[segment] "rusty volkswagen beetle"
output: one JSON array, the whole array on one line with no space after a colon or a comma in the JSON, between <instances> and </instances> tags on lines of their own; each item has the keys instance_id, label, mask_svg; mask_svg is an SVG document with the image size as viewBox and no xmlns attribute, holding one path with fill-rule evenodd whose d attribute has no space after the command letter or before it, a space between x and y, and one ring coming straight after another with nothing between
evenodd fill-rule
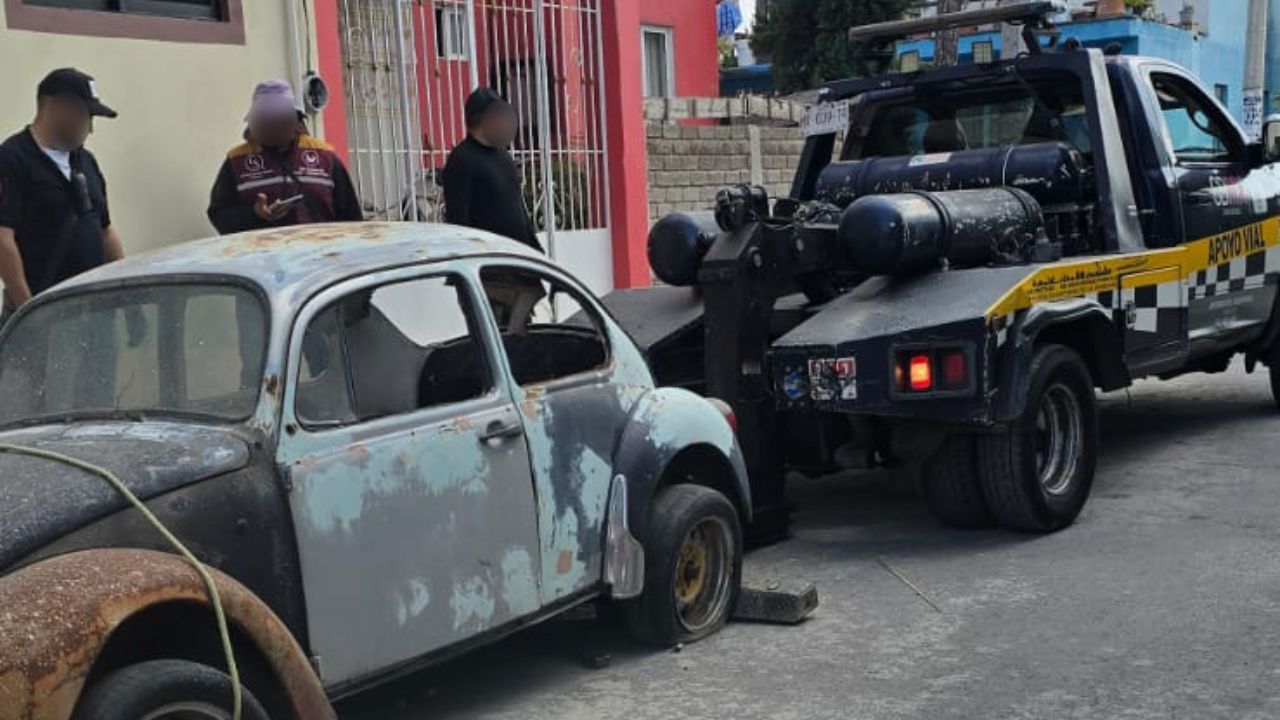
<instances>
[{"instance_id":1,"label":"rusty volkswagen beetle","mask_svg":"<svg viewBox=\"0 0 1280 720\"><path fill-rule=\"evenodd\" d=\"M230 635L245 719L310 720L334 716L329 701L597 598L617 599L630 628L646 642L672 643L700 638L724 624L739 591L743 526L752 511L743 462L727 411L682 389L658 388L635 345L580 282L523 246L475 231L432 225L354 224L275 230L183 244L109 265L62 285L22 309L0 333L0 536L0 720L231 719L232 680L220 640ZM128 497L141 501L209 569L230 631L218 632L207 586Z\"/></svg>"}]
</instances>

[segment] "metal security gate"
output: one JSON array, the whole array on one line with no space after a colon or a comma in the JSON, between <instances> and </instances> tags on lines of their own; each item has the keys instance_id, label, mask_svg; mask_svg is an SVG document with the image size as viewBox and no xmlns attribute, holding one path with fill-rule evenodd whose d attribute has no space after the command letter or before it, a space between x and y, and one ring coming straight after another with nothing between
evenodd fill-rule
<instances>
[{"instance_id":1,"label":"metal security gate","mask_svg":"<svg viewBox=\"0 0 1280 720\"><path fill-rule=\"evenodd\" d=\"M520 121L520 132L512 152L520 170L526 203L551 255L561 260L569 246L608 246L608 190L600 4L611 0L339 0L345 70L351 169L367 215L370 219L444 221L441 173L450 150L466 136L463 106L466 96L477 86L493 86L513 104Z\"/></svg>"}]
</instances>

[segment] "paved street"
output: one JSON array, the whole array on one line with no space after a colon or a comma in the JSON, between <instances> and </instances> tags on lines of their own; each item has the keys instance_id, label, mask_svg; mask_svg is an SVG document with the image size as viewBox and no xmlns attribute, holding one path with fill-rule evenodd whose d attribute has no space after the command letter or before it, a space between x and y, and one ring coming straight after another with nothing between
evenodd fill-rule
<instances>
[{"instance_id":1,"label":"paved street","mask_svg":"<svg viewBox=\"0 0 1280 720\"><path fill-rule=\"evenodd\" d=\"M1280 418L1270 400L1265 373L1247 377L1238 366L1225 376L1195 376L1170 383L1149 383L1104 399L1104 456L1091 500L1076 526L1054 536L1034 538L994 531L967 533L938 528L910 496L873 478L814 481L792 486L799 509L795 539L749 556L749 576L808 578L819 585L822 605L812 619L798 629L735 624L718 636L677 653L645 650L587 620L559 621L347 702L339 708L344 720L493 719L617 719L1010 718L1168 718L1249 720L1280 717ZM942 609L938 613L883 567L878 557L914 582ZM590 670L581 659L595 649L612 654L610 667Z\"/></svg>"}]
</instances>

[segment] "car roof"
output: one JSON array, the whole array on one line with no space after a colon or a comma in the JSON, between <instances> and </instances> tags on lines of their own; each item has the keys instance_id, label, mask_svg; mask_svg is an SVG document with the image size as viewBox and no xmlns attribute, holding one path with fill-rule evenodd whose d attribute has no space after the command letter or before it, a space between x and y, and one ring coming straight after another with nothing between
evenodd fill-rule
<instances>
[{"instance_id":1,"label":"car roof","mask_svg":"<svg viewBox=\"0 0 1280 720\"><path fill-rule=\"evenodd\" d=\"M387 268L480 255L500 255L543 259L542 255L520 243L479 230L440 224L396 222L365 222L304 225L247 232L180 243L134 255L83 274L57 286L59 292L92 285L166 276L219 276L245 279L262 287L269 296L297 297L344 279Z\"/></svg>"}]
</instances>

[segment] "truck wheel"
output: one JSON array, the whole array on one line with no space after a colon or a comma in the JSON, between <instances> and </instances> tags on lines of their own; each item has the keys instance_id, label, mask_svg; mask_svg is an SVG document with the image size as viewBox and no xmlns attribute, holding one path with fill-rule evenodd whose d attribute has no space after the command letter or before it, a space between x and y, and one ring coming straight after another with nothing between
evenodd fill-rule
<instances>
[{"instance_id":1,"label":"truck wheel","mask_svg":"<svg viewBox=\"0 0 1280 720\"><path fill-rule=\"evenodd\" d=\"M977 473L973 437L952 433L924 467L922 473L922 490L926 504L931 514L942 524L963 529L987 528L996 524L983 492Z\"/></svg>"},{"instance_id":2,"label":"truck wheel","mask_svg":"<svg viewBox=\"0 0 1280 720\"><path fill-rule=\"evenodd\" d=\"M1274 401L1279 409L1280 407L1280 342L1274 343L1268 354L1268 362L1270 383Z\"/></svg>"},{"instance_id":3,"label":"truck wheel","mask_svg":"<svg viewBox=\"0 0 1280 720\"><path fill-rule=\"evenodd\" d=\"M78 720L232 720L232 687L230 677L217 669L197 663L181 660L155 660L131 665L106 675L86 690L77 705L74 718ZM242 692L242 717L246 720L269 720L268 715L246 687Z\"/></svg>"},{"instance_id":4,"label":"truck wheel","mask_svg":"<svg viewBox=\"0 0 1280 720\"><path fill-rule=\"evenodd\" d=\"M1079 514L1089 494L1096 466L1098 430L1093 384L1087 367L1076 351L1058 344L1039 347L1023 380L1026 402L1022 415L1008 425L1005 432L978 438L978 470L986 499L999 524L1011 530L1039 533L1051 532L1069 526Z\"/></svg>"},{"instance_id":5,"label":"truck wheel","mask_svg":"<svg viewBox=\"0 0 1280 720\"><path fill-rule=\"evenodd\" d=\"M640 597L623 605L623 613L629 632L641 642L663 646L700 639L721 628L731 615L740 590L742 559L742 533L736 510L730 501L717 491L700 485L681 484L662 489L651 507L645 554L645 587Z\"/></svg>"}]
</instances>

